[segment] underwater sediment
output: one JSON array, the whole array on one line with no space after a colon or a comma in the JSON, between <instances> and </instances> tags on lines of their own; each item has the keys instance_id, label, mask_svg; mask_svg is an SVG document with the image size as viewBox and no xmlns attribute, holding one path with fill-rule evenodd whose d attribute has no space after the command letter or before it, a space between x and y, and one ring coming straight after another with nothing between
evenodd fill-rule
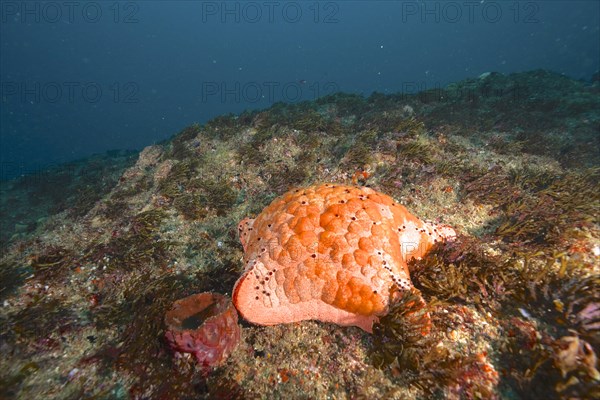
<instances>
[{"instance_id":1,"label":"underwater sediment","mask_svg":"<svg viewBox=\"0 0 600 400\"><path fill-rule=\"evenodd\" d=\"M43 179L22 178L1 184L2 257L0 263L0 344L1 348L0 393L1 398L307 398L590 399L600 397L600 377L596 357L600 348L600 87L543 70L507 75L493 73L415 95L331 95L312 102L274 105L268 109L218 117L203 125L191 125L168 141L146 148L138 154L114 153L49 171ZM240 317L241 339L230 355L207 369L188 352L174 353L166 337L165 315L176 301L205 291L229 296L244 269L238 225L245 217L254 218L276 198L289 190L324 183L368 187L387 195L422 219L454 227L457 239L435 245L424 258L407 263L414 290L392 299L386 316L381 316L370 334L359 328L312 321L266 326L252 325Z\"/></svg>"}]
</instances>

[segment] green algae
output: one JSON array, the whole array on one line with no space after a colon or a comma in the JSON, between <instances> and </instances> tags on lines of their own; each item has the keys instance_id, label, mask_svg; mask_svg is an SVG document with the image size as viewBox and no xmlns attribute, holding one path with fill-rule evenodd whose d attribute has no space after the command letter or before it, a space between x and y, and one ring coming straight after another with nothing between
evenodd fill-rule
<instances>
[{"instance_id":1,"label":"green algae","mask_svg":"<svg viewBox=\"0 0 600 400\"><path fill-rule=\"evenodd\" d=\"M34 297L28 307L10 316L10 325L3 326L2 335L13 340L21 341L26 339L33 340L42 340L59 331L65 332L76 327L78 324L76 314L59 299L46 299L42 294Z\"/></svg>"},{"instance_id":2,"label":"green algae","mask_svg":"<svg viewBox=\"0 0 600 400\"><path fill-rule=\"evenodd\" d=\"M373 162L373 155L376 151L378 132L375 130L368 130L357 133L356 137L349 136L346 140L341 142L334 151L338 156L340 158L344 157L345 163L350 170L355 169L361 169L365 166Z\"/></svg>"},{"instance_id":3,"label":"green algae","mask_svg":"<svg viewBox=\"0 0 600 400\"><path fill-rule=\"evenodd\" d=\"M173 203L174 208L187 220L198 220L203 218L208 214L201 200L198 195L191 193L187 193L180 196L176 197Z\"/></svg>"},{"instance_id":4,"label":"green algae","mask_svg":"<svg viewBox=\"0 0 600 400\"><path fill-rule=\"evenodd\" d=\"M22 286L27 278L31 273L31 268L27 267L15 262L7 261L0 263L0 303L10 296Z\"/></svg>"},{"instance_id":5,"label":"green algae","mask_svg":"<svg viewBox=\"0 0 600 400\"><path fill-rule=\"evenodd\" d=\"M159 190L162 195L170 199L174 199L182 195L185 191L185 186L191 179L195 172L195 168L198 164L197 160L193 159L188 159L174 164L165 179L160 183Z\"/></svg>"},{"instance_id":6,"label":"green algae","mask_svg":"<svg viewBox=\"0 0 600 400\"><path fill-rule=\"evenodd\" d=\"M589 225L597 221L596 211L600 205L598 168L586 169L579 172L572 172L557 176L549 171L529 168L504 170L502 167L496 166L488 172L468 182L465 188L468 197L496 205L496 208L502 215L495 233L498 237L508 242L530 243L539 246L552 245L574 234L569 227Z\"/></svg>"},{"instance_id":7,"label":"green algae","mask_svg":"<svg viewBox=\"0 0 600 400\"><path fill-rule=\"evenodd\" d=\"M543 244L550 244L555 243L562 237L569 234L569 226L594 223L597 219L597 211L600 206L600 198L599 169L586 170L579 174L570 174L557 178L551 184L548 179L544 183L548 186L540 190L533 196L516 196L500 206L504 209L505 217L496 231L496 234L506 240L532 242ZM536 187L536 176L532 180L525 178L521 186Z\"/></svg>"},{"instance_id":8,"label":"green algae","mask_svg":"<svg viewBox=\"0 0 600 400\"><path fill-rule=\"evenodd\" d=\"M10 375L5 375L2 373L2 379L0 379L0 392L3 396L7 396L14 397L18 393L18 389L24 380L39 370L39 364L35 362L29 362L20 368L17 372Z\"/></svg>"},{"instance_id":9,"label":"green algae","mask_svg":"<svg viewBox=\"0 0 600 400\"><path fill-rule=\"evenodd\" d=\"M170 147L165 156L171 159L182 160L192 158L194 155L193 151L190 148L188 142L197 137L202 131L200 124L194 124L182 130L181 132L174 136L170 142Z\"/></svg>"},{"instance_id":10,"label":"green algae","mask_svg":"<svg viewBox=\"0 0 600 400\"><path fill-rule=\"evenodd\" d=\"M498 258L486 255L480 241L466 237L459 237L456 244L440 245L435 248L422 260L413 260L409 265L413 282L426 294L445 301L451 300L479 304L483 303L487 306L497 306L497 301L503 299L506 294L506 284L512 277L505 266L506 262Z\"/></svg>"},{"instance_id":11,"label":"green algae","mask_svg":"<svg viewBox=\"0 0 600 400\"><path fill-rule=\"evenodd\" d=\"M35 277L43 282L59 281L66 278L68 269L73 268L72 263L75 256L68 250L58 246L48 248L44 253L37 255L32 255L30 264L33 270L33 273Z\"/></svg>"},{"instance_id":12,"label":"green algae","mask_svg":"<svg viewBox=\"0 0 600 400\"><path fill-rule=\"evenodd\" d=\"M218 216L222 216L234 206L238 199L238 194L229 184L226 178L222 178L218 179L206 179L198 180L196 184L200 190L199 196L200 200L203 204L207 204L209 208L214 210Z\"/></svg>"},{"instance_id":13,"label":"green algae","mask_svg":"<svg viewBox=\"0 0 600 400\"><path fill-rule=\"evenodd\" d=\"M397 300L393 301L387 314L380 319L373 327L373 345L370 356L375 367L379 368L386 367L396 361L405 368L417 371L421 365L420 359L432 344L425 333L428 329L429 320L425 317L427 310L424 309L424 303L419 292L414 289L405 293Z\"/></svg>"},{"instance_id":14,"label":"green algae","mask_svg":"<svg viewBox=\"0 0 600 400\"><path fill-rule=\"evenodd\" d=\"M434 149L432 145L425 139L421 137L403 144L398 144L399 155L410 159L414 159L426 164L431 164L434 160Z\"/></svg>"},{"instance_id":15,"label":"green algae","mask_svg":"<svg viewBox=\"0 0 600 400\"><path fill-rule=\"evenodd\" d=\"M112 192L110 196L110 202L123 202L130 198L147 191L151 189L153 182L152 176L143 176L131 184L121 185ZM123 177L120 182L124 182L126 181Z\"/></svg>"},{"instance_id":16,"label":"green algae","mask_svg":"<svg viewBox=\"0 0 600 400\"><path fill-rule=\"evenodd\" d=\"M110 240L103 244L92 244L86 252L87 256L83 260L101 263L103 270L127 270L144 268L145 266L154 264L163 267L169 262L170 249L178 243L172 240L161 240L159 236L160 224L168 215L162 210L149 210L134 216L130 221L128 230L123 232L115 231Z\"/></svg>"}]
</instances>

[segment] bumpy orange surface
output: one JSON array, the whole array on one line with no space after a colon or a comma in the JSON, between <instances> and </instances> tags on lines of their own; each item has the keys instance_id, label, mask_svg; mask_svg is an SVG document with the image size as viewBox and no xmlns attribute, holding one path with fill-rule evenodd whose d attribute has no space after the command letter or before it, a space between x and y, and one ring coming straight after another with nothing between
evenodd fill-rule
<instances>
[{"instance_id":1,"label":"bumpy orange surface","mask_svg":"<svg viewBox=\"0 0 600 400\"><path fill-rule=\"evenodd\" d=\"M406 262L413 257L421 257L437 242L456 235L451 228L422 222L388 196L365 187L354 187L331 184L324 184L305 188L295 189L274 200L256 219L244 219L238 227L244 250L245 271L234 287L233 302L242 316L253 324L270 325L312 319L344 325L355 325L371 333L373 322L387 311L390 292L394 290L408 290L411 286Z\"/></svg>"}]
</instances>

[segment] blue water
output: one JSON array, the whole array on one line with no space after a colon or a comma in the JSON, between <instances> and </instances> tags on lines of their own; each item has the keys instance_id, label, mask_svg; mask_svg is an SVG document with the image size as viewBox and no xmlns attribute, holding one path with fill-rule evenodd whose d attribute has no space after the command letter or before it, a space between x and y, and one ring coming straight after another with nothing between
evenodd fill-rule
<instances>
[{"instance_id":1,"label":"blue water","mask_svg":"<svg viewBox=\"0 0 600 400\"><path fill-rule=\"evenodd\" d=\"M193 122L204 122L217 115L267 107L275 101L310 100L337 90L365 94L373 92L411 92L443 86L455 81L493 71L505 73L544 68L589 81L600 68L600 1L503 1L415 2L411 1L251 2L142 1L138 2L39 2L1 1L0 58L1 101L0 106L0 179L5 179L58 163L113 149L138 149L166 138Z\"/></svg>"}]
</instances>

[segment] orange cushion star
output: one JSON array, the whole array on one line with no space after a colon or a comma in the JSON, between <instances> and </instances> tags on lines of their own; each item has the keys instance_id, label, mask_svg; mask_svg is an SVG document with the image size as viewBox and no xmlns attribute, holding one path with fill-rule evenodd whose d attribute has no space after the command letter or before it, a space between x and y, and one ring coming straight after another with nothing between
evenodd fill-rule
<instances>
[{"instance_id":1,"label":"orange cushion star","mask_svg":"<svg viewBox=\"0 0 600 400\"><path fill-rule=\"evenodd\" d=\"M250 322L263 325L271 325L312 319L344 325L355 325L371 333L373 321L387 312L390 293L395 290L407 290L412 286L406 262L413 257L421 258L435 243L456 236L451 228L421 221L388 196L365 187L355 187L332 184L323 184L305 188L295 189L274 200L256 219L244 219L238 227L244 250L245 271L234 287L233 302L242 316Z\"/></svg>"}]
</instances>

